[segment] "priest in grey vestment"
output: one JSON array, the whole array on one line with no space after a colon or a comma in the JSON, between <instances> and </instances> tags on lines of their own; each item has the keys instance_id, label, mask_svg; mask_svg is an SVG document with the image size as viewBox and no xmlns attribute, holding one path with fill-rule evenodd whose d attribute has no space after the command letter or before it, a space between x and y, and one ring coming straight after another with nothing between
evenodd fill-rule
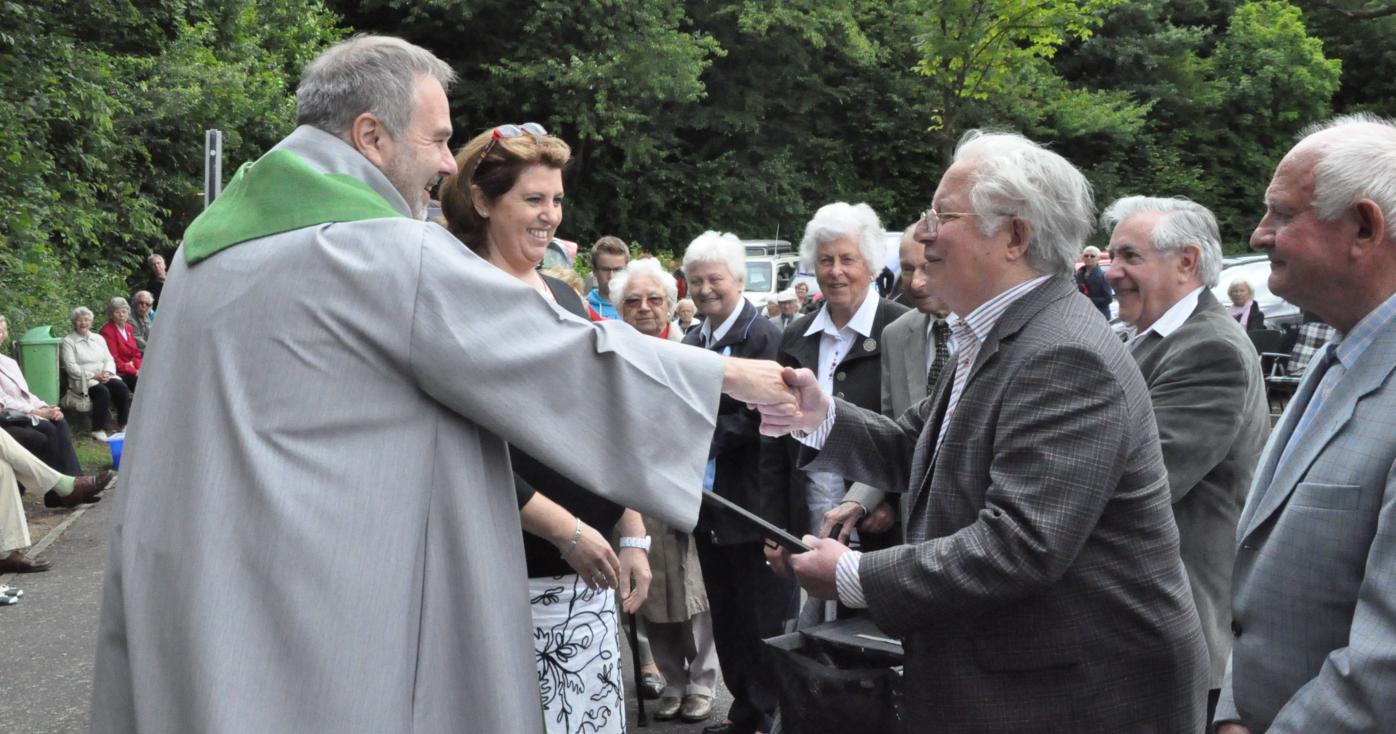
<instances>
[{"instance_id":1,"label":"priest in grey vestment","mask_svg":"<svg viewBox=\"0 0 1396 734\"><path fill-rule=\"evenodd\" d=\"M161 295L161 329L149 342L143 390L133 413L111 536L95 674L92 731L193 733L542 732L518 514L505 442L513 444L605 496L678 528L691 529L697 517L707 445L722 388L753 403L778 393L779 371L642 336L620 322L593 325L554 308L539 294L476 256L443 229L420 220L428 186L453 166L444 88L452 72L428 52L395 39L363 37L337 45L308 66L297 97L302 126L238 176L188 232ZM393 126L391 109L351 110L342 131L306 112L342 71L366 58L408 83L411 116ZM665 431L653 431L654 407L664 406ZM662 463L636 465L644 456L666 456Z\"/></svg>"}]
</instances>

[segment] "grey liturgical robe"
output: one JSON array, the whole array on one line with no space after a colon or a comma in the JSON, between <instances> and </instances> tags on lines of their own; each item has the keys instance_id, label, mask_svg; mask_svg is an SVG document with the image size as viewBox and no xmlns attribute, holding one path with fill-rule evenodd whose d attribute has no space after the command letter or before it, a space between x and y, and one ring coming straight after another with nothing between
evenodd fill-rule
<instances>
[{"instance_id":1,"label":"grey liturgical robe","mask_svg":"<svg viewBox=\"0 0 1396 734\"><path fill-rule=\"evenodd\" d=\"M703 469L719 397L723 364L715 355L638 334L622 323L591 324L555 309L541 295L478 258L438 225L398 218L314 226L237 245L193 267L174 257L131 422L111 535L95 674L91 731L159 733L542 732L519 521L505 441L514 444L609 498L686 530L696 522ZM302 127L281 143L321 170L349 173L370 185L402 213L409 209L387 180L353 149L325 133ZM642 456L662 456L665 460L637 467ZM674 447L672 435L695 437Z\"/></svg>"}]
</instances>

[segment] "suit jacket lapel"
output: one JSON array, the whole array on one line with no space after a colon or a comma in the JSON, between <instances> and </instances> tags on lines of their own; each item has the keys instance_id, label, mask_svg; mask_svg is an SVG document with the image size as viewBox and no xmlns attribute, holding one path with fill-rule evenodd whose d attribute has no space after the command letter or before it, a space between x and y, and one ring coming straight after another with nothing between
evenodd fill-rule
<instances>
[{"instance_id":1,"label":"suit jacket lapel","mask_svg":"<svg viewBox=\"0 0 1396 734\"><path fill-rule=\"evenodd\" d=\"M1053 276L1036 288L1023 295L1002 314L981 347L960 398L961 407L971 392L971 384L983 366L998 350L1000 344L1008 340L1025 326L1028 321L1050 302L1079 293L1073 279L1066 276ZM912 493L908 503L908 517L915 514L922 496L926 495L939 454L938 434L947 408L955 370L953 364L941 372L935 390L935 409L924 426L913 458Z\"/></svg>"},{"instance_id":2,"label":"suit jacket lapel","mask_svg":"<svg viewBox=\"0 0 1396 734\"><path fill-rule=\"evenodd\" d=\"M920 318L915 320L915 326L912 330L907 341L901 348L906 374L905 380L910 392L911 404L915 404L927 396L926 378L930 365L927 359L929 344L927 336L927 330L933 317L929 314L925 314ZM942 368L942 373L947 371Z\"/></svg>"},{"instance_id":3,"label":"suit jacket lapel","mask_svg":"<svg viewBox=\"0 0 1396 734\"><path fill-rule=\"evenodd\" d=\"M1277 463L1323 376L1308 372L1265 449L1256 480L1241 519L1239 540L1252 533L1280 508L1324 448L1352 418L1357 402L1383 384L1396 366L1396 322L1392 323L1364 352L1355 368L1345 376L1313 418L1301 444L1294 447L1283 466Z\"/></svg>"}]
</instances>

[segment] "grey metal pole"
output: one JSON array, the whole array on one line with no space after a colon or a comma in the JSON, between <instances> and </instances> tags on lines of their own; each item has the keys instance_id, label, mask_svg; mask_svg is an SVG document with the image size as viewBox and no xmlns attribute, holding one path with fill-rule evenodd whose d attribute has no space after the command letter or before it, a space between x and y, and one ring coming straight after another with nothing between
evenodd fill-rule
<instances>
[{"instance_id":1,"label":"grey metal pole","mask_svg":"<svg viewBox=\"0 0 1396 734\"><path fill-rule=\"evenodd\" d=\"M222 182L223 134L219 129L207 129L205 135L204 178L204 207L207 208L221 192Z\"/></svg>"}]
</instances>

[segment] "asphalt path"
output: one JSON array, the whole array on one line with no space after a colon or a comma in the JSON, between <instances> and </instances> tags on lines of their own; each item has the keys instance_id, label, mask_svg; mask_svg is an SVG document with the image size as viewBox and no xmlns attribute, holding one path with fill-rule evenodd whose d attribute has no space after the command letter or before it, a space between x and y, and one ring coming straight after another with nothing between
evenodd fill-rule
<instances>
[{"instance_id":1,"label":"asphalt path","mask_svg":"<svg viewBox=\"0 0 1396 734\"><path fill-rule=\"evenodd\" d=\"M59 534L39 541L35 556L53 563L49 572L0 577L0 583L22 588L26 593L19 604L0 608L0 668L5 682L0 697L0 731L30 734L77 734L88 730L91 687L103 574L107 552L107 532L115 497L80 510L81 514L55 529ZM721 720L732 700L720 683L713 716L707 723L655 722L652 716L657 701L646 701L650 719L648 726L639 728L629 648L621 650L626 668L628 732L699 734L704 726Z\"/></svg>"},{"instance_id":2,"label":"asphalt path","mask_svg":"<svg viewBox=\"0 0 1396 734\"><path fill-rule=\"evenodd\" d=\"M113 498L82 509L82 514L61 528L61 533L36 555L53 565L49 572L0 577L0 583L24 589L25 594L19 604L0 608L0 664L4 671L3 704L0 708L0 730L28 734L69 734L87 731L101 587L107 549L106 536Z\"/></svg>"}]
</instances>

